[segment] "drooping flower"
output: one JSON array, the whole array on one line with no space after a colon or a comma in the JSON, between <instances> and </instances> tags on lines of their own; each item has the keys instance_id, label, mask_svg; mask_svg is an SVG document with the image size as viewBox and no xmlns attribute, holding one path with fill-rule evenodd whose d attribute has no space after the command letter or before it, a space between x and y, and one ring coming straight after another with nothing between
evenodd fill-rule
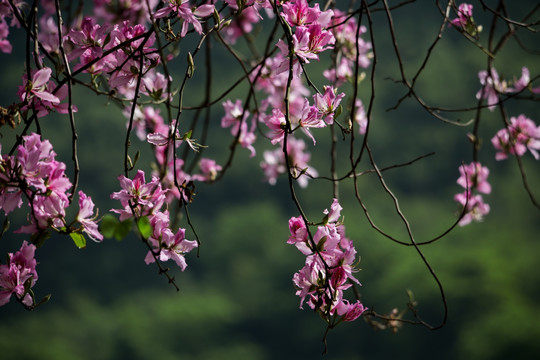
<instances>
[{"instance_id":1,"label":"drooping flower","mask_svg":"<svg viewBox=\"0 0 540 360\"><path fill-rule=\"evenodd\" d=\"M354 321L367 310L360 301L352 304L344 298L344 291L351 287L353 283L361 285L353 273L359 270L355 266L356 251L352 241L345 236L344 225L339 220L342 208L337 199L334 199L329 210L322 212L326 215L322 225L317 226L316 232L311 240L303 216L294 217L289 220L289 226L290 236L286 243L295 245L302 254L306 255L305 266L293 275L293 282L297 290L296 295L300 297L300 309L305 302L309 307L317 311L326 321L330 322L332 317L338 315L342 321Z\"/></svg>"},{"instance_id":2,"label":"drooping flower","mask_svg":"<svg viewBox=\"0 0 540 360\"><path fill-rule=\"evenodd\" d=\"M8 264L0 264L0 306L4 305L8 302L13 294L20 299L22 303L28 306L32 306L33 300L30 294L25 292L25 286L28 282L28 288L32 288L38 279L38 275L36 269L37 262L34 257L36 248L34 244L29 244L25 240L21 247L17 252L8 254Z\"/></svg>"},{"instance_id":3,"label":"drooping flower","mask_svg":"<svg viewBox=\"0 0 540 360\"><path fill-rule=\"evenodd\" d=\"M516 117L511 117L509 126L498 131L491 141L496 150L498 151L495 156L496 160L502 160L507 158L509 153L521 157L528 149L537 161L540 157L538 151L540 148L540 126L536 126L534 121L522 114Z\"/></svg>"},{"instance_id":4,"label":"drooping flower","mask_svg":"<svg viewBox=\"0 0 540 360\"><path fill-rule=\"evenodd\" d=\"M150 183L146 183L145 179L145 175L142 170L138 170L136 175L132 180L122 175L118 177L122 190L118 192L114 192L110 197L121 202L123 209L111 209L111 211L120 214L120 221L133 217L134 215L141 216L145 216L153 213L154 211L159 210L164 203L167 190L163 190L158 177L153 177ZM131 204L136 214L133 214Z\"/></svg>"},{"instance_id":5,"label":"drooping flower","mask_svg":"<svg viewBox=\"0 0 540 360\"><path fill-rule=\"evenodd\" d=\"M150 217L150 224L153 230L151 237L148 240L153 247L159 260L164 262L172 259L179 267L183 272L187 266L184 255L198 246L197 241L194 241L185 239L185 229L181 228L174 235L169 226L169 216L168 212L159 212ZM146 265L155 262L155 258L151 251L149 251L145 259Z\"/></svg>"},{"instance_id":6,"label":"drooping flower","mask_svg":"<svg viewBox=\"0 0 540 360\"><path fill-rule=\"evenodd\" d=\"M487 182L487 178L489 174L489 169L478 162L473 162L468 165L464 165L459 167L459 171L461 175L458 179L457 183L466 189L474 189L482 193L487 194L491 194L491 185Z\"/></svg>"},{"instance_id":7,"label":"drooping flower","mask_svg":"<svg viewBox=\"0 0 540 360\"><path fill-rule=\"evenodd\" d=\"M82 225L84 233L87 233L90 238L95 241L103 241L103 235L99 232L98 227L96 220L97 215L98 214L94 215L94 204L91 198L85 194L81 191L79 191L79 205L80 209L75 219Z\"/></svg>"},{"instance_id":8,"label":"drooping flower","mask_svg":"<svg viewBox=\"0 0 540 360\"><path fill-rule=\"evenodd\" d=\"M472 195L471 191L467 190L465 192L461 193L455 195L454 199L463 207L465 207L465 212L459 223L460 226L465 226L473 221L480 222L483 220L484 216L488 214L490 210L490 206L484 202L481 195Z\"/></svg>"},{"instance_id":9,"label":"drooping flower","mask_svg":"<svg viewBox=\"0 0 540 360\"><path fill-rule=\"evenodd\" d=\"M319 112L319 116L329 125L333 124L335 110L337 110L340 104L342 99L345 97L345 93L336 94L336 89L330 86L324 86L324 93L322 95L318 93L313 96L315 105Z\"/></svg>"}]
</instances>

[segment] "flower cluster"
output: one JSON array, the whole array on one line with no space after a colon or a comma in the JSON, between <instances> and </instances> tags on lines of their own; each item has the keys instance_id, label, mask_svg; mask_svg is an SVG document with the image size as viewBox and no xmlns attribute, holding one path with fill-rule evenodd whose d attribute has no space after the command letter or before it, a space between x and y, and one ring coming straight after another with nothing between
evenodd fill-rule
<instances>
[{"instance_id":1,"label":"flower cluster","mask_svg":"<svg viewBox=\"0 0 540 360\"><path fill-rule=\"evenodd\" d=\"M293 281L297 290L296 294L301 298L300 303L301 309L305 301L310 308L317 311L330 325L333 319L338 321L352 321L358 318L367 308L358 300L354 303L349 302L344 296L343 292L355 284L360 285L359 281L352 275L359 270L355 264L356 252L352 241L345 236L345 228L343 222L339 220L342 208L337 199L334 199L329 211L324 211L325 216L322 224L318 226L316 231L312 238L303 216L293 217L289 220L290 237L286 243L294 244L301 253L307 256L304 267L293 275Z\"/></svg>"},{"instance_id":2,"label":"flower cluster","mask_svg":"<svg viewBox=\"0 0 540 360\"><path fill-rule=\"evenodd\" d=\"M271 185L276 183L277 175L291 171L302 187L306 186L309 177L317 176L317 172L307 164L311 156L307 150L304 141L298 140L295 133L300 130L316 144L316 139L313 129L323 128L333 124L342 109L341 102L346 94L338 91L338 87L346 82L353 81L355 63L364 68L369 66L371 45L357 35L357 27L355 19L338 10L321 11L318 4L311 5L305 0L295 0L283 3L282 10L279 14L291 31L289 42L282 39L276 44L281 51L253 71L251 77L256 89L266 94L259 107L256 116L268 129L266 136L276 148L264 152L261 164L266 179ZM323 74L332 85L324 85L322 91L310 96L310 90L303 84L301 75L302 65L318 59L321 52L337 47L336 69L327 70ZM361 102L358 98L356 102L357 112L352 118L360 125L360 133L364 133L367 123ZM292 60L292 80L289 80L289 68ZM361 35L367 31L362 25L359 30ZM283 153L285 136L287 136L287 144ZM286 93L288 104L283 101ZM290 167L287 168L286 156ZM237 111L237 118L242 113Z\"/></svg>"},{"instance_id":3,"label":"flower cluster","mask_svg":"<svg viewBox=\"0 0 540 360\"><path fill-rule=\"evenodd\" d=\"M39 278L35 268L37 263L34 257L36 248L34 244L29 244L25 240L21 247L17 252L8 254L8 264L0 264L0 306L4 305L9 302L12 295L15 295L25 306L30 307L35 303L31 289Z\"/></svg>"},{"instance_id":4,"label":"flower cluster","mask_svg":"<svg viewBox=\"0 0 540 360\"><path fill-rule=\"evenodd\" d=\"M65 174L66 164L56 160L51 143L47 140L42 140L38 134L32 134L23 137L22 144L17 147L17 154L13 156L1 155L0 178L0 207L6 215L23 205L23 196L27 199L31 210L28 216L29 225L24 226L17 232L33 234L40 234L50 229L64 233L85 233L95 241L101 241L104 237L99 233L94 213L94 204L91 198L79 190L79 209L75 221L69 223L66 219L65 209L70 205L70 190L72 185ZM75 222L79 222L80 227L73 226Z\"/></svg>"},{"instance_id":5,"label":"flower cluster","mask_svg":"<svg viewBox=\"0 0 540 360\"><path fill-rule=\"evenodd\" d=\"M463 165L459 167L460 176L456 182L466 190L462 193L456 194L454 198L461 206L463 210L463 215L459 222L460 227L468 224L472 221L482 221L484 216L488 214L490 210L489 205L484 203L482 196L477 193L490 194L491 192L491 185L486 181L489 174L489 169L477 162L473 162L468 165Z\"/></svg>"},{"instance_id":6,"label":"flower cluster","mask_svg":"<svg viewBox=\"0 0 540 360\"><path fill-rule=\"evenodd\" d=\"M121 209L111 209L111 211L119 214L121 221L132 218L139 222L144 218L148 219L151 230L147 239L146 239L153 249L149 251L145 259L146 264L153 263L157 258L161 261L174 260L183 272L187 265L183 256L198 245L196 241L185 240L185 229L179 228L175 234L170 228L169 217L168 211L162 209L167 199L166 194L168 191L162 188L159 178L155 177L148 183L146 183L144 171L138 170L134 178L130 179L122 175L118 179L123 190L111 194L112 199L119 200L123 208Z\"/></svg>"},{"instance_id":7,"label":"flower cluster","mask_svg":"<svg viewBox=\"0 0 540 360\"><path fill-rule=\"evenodd\" d=\"M507 158L509 154L520 156L524 155L527 150L529 150L536 160L540 159L538 152L540 149L540 126L536 126L535 122L522 114L517 117L511 117L509 126L498 131L491 141L496 150L498 151L495 156L497 160L503 160Z\"/></svg>"}]
</instances>

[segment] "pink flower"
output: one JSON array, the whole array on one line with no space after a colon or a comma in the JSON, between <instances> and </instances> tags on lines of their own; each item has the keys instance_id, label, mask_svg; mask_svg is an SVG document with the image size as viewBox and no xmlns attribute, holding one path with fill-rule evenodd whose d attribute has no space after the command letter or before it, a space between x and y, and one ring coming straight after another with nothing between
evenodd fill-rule
<instances>
[{"instance_id":1,"label":"pink flower","mask_svg":"<svg viewBox=\"0 0 540 360\"><path fill-rule=\"evenodd\" d=\"M185 229L180 228L175 235L169 228L169 216L167 212L163 213L159 212L150 217L150 223L153 229L153 233L149 240L149 242L153 245L155 253L159 253L158 257L160 261L164 262L173 259L183 272L187 266L184 256L187 253L198 246L197 241L185 240ZM154 263L155 259L150 250L145 259L146 264Z\"/></svg>"},{"instance_id":2,"label":"pink flower","mask_svg":"<svg viewBox=\"0 0 540 360\"><path fill-rule=\"evenodd\" d=\"M79 205L80 209L75 219L83 226L83 231L87 233L90 238L95 241L103 241L103 235L99 232L98 227L96 221L97 213L94 217L94 204L91 198L87 196L81 191L79 191Z\"/></svg>"},{"instance_id":3,"label":"pink flower","mask_svg":"<svg viewBox=\"0 0 540 360\"><path fill-rule=\"evenodd\" d=\"M536 160L540 159L538 152L540 149L540 126L536 126L535 122L522 114L517 117L510 117L510 125L506 128L499 130L495 136L490 140L497 151L496 156L496 160L502 160L507 158L508 154L513 154L519 156L523 156L528 149Z\"/></svg>"},{"instance_id":4,"label":"pink flower","mask_svg":"<svg viewBox=\"0 0 540 360\"><path fill-rule=\"evenodd\" d=\"M472 17L472 12L473 6L467 3L463 3L459 5L457 14L458 18L451 20L451 24L458 27L465 27L469 21Z\"/></svg>"},{"instance_id":5,"label":"pink flower","mask_svg":"<svg viewBox=\"0 0 540 360\"><path fill-rule=\"evenodd\" d=\"M341 93L336 96L336 89L330 86L324 86L324 94L322 95L318 93L313 96L315 105L319 112L319 116L329 125L333 123L334 118L334 114L340 104L341 100L345 97L345 93Z\"/></svg>"},{"instance_id":6,"label":"pink flower","mask_svg":"<svg viewBox=\"0 0 540 360\"><path fill-rule=\"evenodd\" d=\"M305 151L306 145L303 140L297 139L290 135L287 140L287 150L291 168L292 174L298 181L300 187L305 188L308 184L309 178L318 176L318 172L308 164L311 157L310 153ZM268 181L270 185L275 185L279 174L284 174L287 170L284 154L282 148L278 148L271 151L265 151L263 154L263 160L260 165L264 172L266 181Z\"/></svg>"},{"instance_id":7,"label":"pink flower","mask_svg":"<svg viewBox=\"0 0 540 360\"><path fill-rule=\"evenodd\" d=\"M338 315L343 316L343 321L354 321L364 313L367 309L358 299L356 303L350 304L347 299L343 299L336 307Z\"/></svg>"},{"instance_id":8,"label":"pink flower","mask_svg":"<svg viewBox=\"0 0 540 360\"><path fill-rule=\"evenodd\" d=\"M168 95L167 91L168 81L165 76L161 73L157 72L151 70L142 78L143 88L142 92L150 97L156 101L160 101L166 99ZM172 82L172 77L169 76L169 81ZM172 95L168 97L172 100Z\"/></svg>"},{"instance_id":9,"label":"pink flower","mask_svg":"<svg viewBox=\"0 0 540 360\"><path fill-rule=\"evenodd\" d=\"M283 4L283 10L284 18L291 27L296 26L300 26L310 24L316 22L325 27L329 22L333 14L332 10L321 12L318 4L314 4L313 8L310 8L307 0L295 0Z\"/></svg>"},{"instance_id":10,"label":"pink flower","mask_svg":"<svg viewBox=\"0 0 540 360\"><path fill-rule=\"evenodd\" d=\"M368 124L368 120L363 103L360 99L356 99L355 102L355 113L354 118L355 122L359 125L359 133L362 135L366 133Z\"/></svg>"},{"instance_id":11,"label":"pink flower","mask_svg":"<svg viewBox=\"0 0 540 360\"><path fill-rule=\"evenodd\" d=\"M92 60L102 57L103 49L110 39L110 35L113 27L110 25L101 26L95 23L95 19L91 17L85 17L82 21L80 29L71 29L69 33L66 35L66 39L72 43L72 49L68 56L69 60L72 60L79 57L84 54Z\"/></svg>"},{"instance_id":12,"label":"pink flower","mask_svg":"<svg viewBox=\"0 0 540 360\"><path fill-rule=\"evenodd\" d=\"M308 26L299 26L293 35L292 40L292 50L281 38L276 45L280 49L283 59L281 63L276 65L274 70L279 74L287 71L290 66L289 54L297 55L293 60L293 71L294 77L299 77L302 71L297 59L308 64L310 59L320 60L318 54L332 47L335 42L335 38L332 32L323 29L320 24L316 23Z\"/></svg>"},{"instance_id":13,"label":"pink flower","mask_svg":"<svg viewBox=\"0 0 540 360\"><path fill-rule=\"evenodd\" d=\"M118 192L114 192L111 196L112 199L119 200L124 208L119 210L117 209L111 209L111 211L120 214L120 221L133 217L134 215L141 216L145 216L153 213L154 211L159 210L165 201L167 190L162 190L158 177L153 177L151 183L145 184L145 176L143 170L138 170L136 175L132 180L122 175L118 177L122 190ZM133 205L136 214L133 214L130 204Z\"/></svg>"},{"instance_id":14,"label":"pink flower","mask_svg":"<svg viewBox=\"0 0 540 360\"><path fill-rule=\"evenodd\" d=\"M459 171L461 175L458 179L457 183L466 189L475 189L479 192L486 194L491 193L491 185L487 182L487 178L489 174L489 169L483 166L477 162L473 162L468 165L464 165L459 167Z\"/></svg>"},{"instance_id":15,"label":"pink flower","mask_svg":"<svg viewBox=\"0 0 540 360\"><path fill-rule=\"evenodd\" d=\"M334 223L338 221L341 213L342 208L338 201L338 199L334 198L329 212L326 208L323 213L327 216L326 222L329 223Z\"/></svg>"},{"instance_id":16,"label":"pink flower","mask_svg":"<svg viewBox=\"0 0 540 360\"><path fill-rule=\"evenodd\" d=\"M492 111L494 110L499 101L499 94L502 94L508 91L506 82L500 81L499 76L497 72L494 68L490 68L490 74L486 71L480 71L478 75L480 82L483 87L477 92L476 97L478 99L487 99L488 109Z\"/></svg>"},{"instance_id":17,"label":"pink flower","mask_svg":"<svg viewBox=\"0 0 540 360\"><path fill-rule=\"evenodd\" d=\"M218 174L222 170L222 166L218 165L215 160L206 158L202 158L200 161L199 166L202 174L197 174L192 176L192 180L211 182L215 180Z\"/></svg>"},{"instance_id":18,"label":"pink flower","mask_svg":"<svg viewBox=\"0 0 540 360\"><path fill-rule=\"evenodd\" d=\"M231 132L233 135L237 133L239 125L241 120L242 114L244 114L244 122L249 115L248 110L244 111L241 100L237 99L234 104L230 99L226 101L222 104L225 110L225 114L221 120L221 128L227 128L232 126Z\"/></svg>"},{"instance_id":19,"label":"pink flower","mask_svg":"<svg viewBox=\"0 0 540 360\"><path fill-rule=\"evenodd\" d=\"M31 307L33 300L30 294L25 294L25 283L30 282L29 287L33 287L35 283L38 279L38 275L35 269L37 263L34 257L36 248L33 244L29 244L25 240L18 252L8 254L8 265L0 264L0 306L5 305L10 299L13 294L22 300L23 304Z\"/></svg>"},{"instance_id":20,"label":"pink flower","mask_svg":"<svg viewBox=\"0 0 540 360\"><path fill-rule=\"evenodd\" d=\"M265 124L270 128L271 132L268 134L271 140L271 143L274 145L279 142L283 141L285 133L285 128L286 124L285 117L282 112L278 109L273 109L272 114L267 116L265 120Z\"/></svg>"},{"instance_id":21,"label":"pink flower","mask_svg":"<svg viewBox=\"0 0 540 360\"><path fill-rule=\"evenodd\" d=\"M47 85L51 76L52 70L49 68L45 67L33 73L32 80L28 82L24 89L26 91L20 91L19 95L22 101L27 101L31 100L36 97L42 100L47 101L51 103L57 104L61 101L57 97L48 91L47 90Z\"/></svg>"},{"instance_id":22,"label":"pink flower","mask_svg":"<svg viewBox=\"0 0 540 360\"><path fill-rule=\"evenodd\" d=\"M463 207L467 204L466 210L464 215L459 222L459 226L465 226L473 221L480 222L483 220L484 216L488 214L490 210L489 204L485 204L481 195L471 195L470 191L466 190L464 193L460 193L455 195L454 199Z\"/></svg>"},{"instance_id":23,"label":"pink flower","mask_svg":"<svg viewBox=\"0 0 540 360\"><path fill-rule=\"evenodd\" d=\"M184 38L187 33L189 24L192 24L197 33L202 34L202 26L199 21L199 19L209 16L214 12L214 5L208 4L201 5L193 9L189 0L165 0L169 3L159 10L154 15L155 18L162 18L167 17L172 13L176 13L178 17L183 20L182 28L180 36Z\"/></svg>"},{"instance_id":24,"label":"pink flower","mask_svg":"<svg viewBox=\"0 0 540 360\"><path fill-rule=\"evenodd\" d=\"M352 286L352 283L361 284L352 274L358 270L353 266L357 254L352 241L346 238L344 226L337 224L342 208L335 198L329 210L324 210L325 218L313 236L313 246L310 242L308 230L302 216L294 217L289 220L289 230L291 235L286 243L295 245L306 258L304 267L293 275L293 282L297 290L296 295L300 297L300 307L302 308L304 301L313 309L317 311L326 321L330 321L329 317L335 316L336 312L344 321L353 321L366 310L359 301L353 305L344 299L344 291Z\"/></svg>"}]
</instances>

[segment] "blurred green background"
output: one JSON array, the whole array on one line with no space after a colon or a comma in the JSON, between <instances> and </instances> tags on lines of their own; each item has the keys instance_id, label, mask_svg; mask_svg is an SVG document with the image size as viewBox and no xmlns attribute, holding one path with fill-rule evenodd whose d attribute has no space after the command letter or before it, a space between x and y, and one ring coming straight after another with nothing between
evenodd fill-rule
<instances>
[{"instance_id":1,"label":"blurred green background","mask_svg":"<svg viewBox=\"0 0 540 360\"><path fill-rule=\"evenodd\" d=\"M325 323L308 308L301 310L290 278L303 265L304 257L286 242L288 235L287 219L297 215L283 176L274 187L263 183L259 166L265 141L260 136L257 157L251 160L246 150L240 148L228 176L216 185L197 185L197 195L189 211L202 242L199 259L192 253L187 256L188 269L183 273L171 267L181 291L177 294L155 267L143 264L146 247L132 235L121 242L109 239L79 251L68 237L53 237L37 252L39 280L34 289L38 296L53 295L49 303L29 313L13 302L0 308L0 357L6 359L282 359L312 358L341 359L530 359L540 355L539 326L540 275L538 271L540 212L533 207L523 187L515 159L497 163L489 140L503 124L498 114L484 110L480 130L484 145L479 160L491 169L492 194L483 197L492 209L484 222L457 229L442 240L422 248L444 286L449 308L448 324L440 330L431 331L423 327L404 325L397 334L372 330L363 320L337 327L328 334L328 355L322 356ZM462 190L456 183L459 164L472 162L472 149L465 135L473 129L450 126L430 117L410 98L396 111L387 111L404 93L403 87L388 79L400 76L383 12L373 13L377 66L376 93L370 137L375 159L380 167L406 162L432 151L436 154L408 167L385 171L385 180L399 198L419 242L440 234L455 221L457 208L452 196ZM351 193L351 183L341 184L341 202L347 231L361 257L360 288L363 304L382 313L407 306L406 289L414 292L421 316L435 325L442 320L442 306L437 287L414 249L395 244L373 231ZM118 189L117 177L122 172L125 119L117 108L80 87L75 87L81 170L80 188L93 198L102 215L117 205L108 195ZM448 28L418 82L418 91L428 103L448 107L473 107L479 85L477 73L488 65L485 55L453 30ZM400 7L393 14L406 73L411 78L440 27L440 16L432 4ZM406 240L406 232L389 199L374 176L366 175L359 180L359 191L375 223L392 235ZM20 43L11 56L0 55L2 107L17 101L13 94L20 82L24 46ZM515 42L510 42L493 64L507 78L520 75L522 66L527 66L533 75L540 73L539 59L523 54ZM55 116L41 120L44 137L52 140L59 157L71 168L68 118ZM298 194L309 218L317 220L332 201L330 182L313 182ZM318 148L310 147L313 165L322 175L328 175L328 130L317 131ZM208 139L208 155L223 163L231 138L228 131L218 131ZM214 70L215 95L230 82L229 69L238 69L234 60L225 53L216 64L227 70ZM540 123L539 106L531 100L507 105L509 116L524 114ZM522 158L531 189L539 196L540 166L529 153ZM200 65L185 97L186 106L199 103L205 68ZM0 251L14 251L19 247L21 236L3 236ZM316 62L307 69L320 87L324 84L320 73L327 61ZM132 136L133 149L143 149L141 164L147 164L151 157L147 147ZM7 153L12 133L3 127L2 154ZM510 13L519 19L532 2L522 2ZM474 112L444 114L455 120L473 118ZM474 3L477 22L487 24L491 17L479 14L480 6ZM367 103L370 89L367 81L361 85L361 98ZM520 30L521 40L537 46L530 35ZM217 106L212 121L218 124L223 111ZM184 65L179 63L174 79L178 79ZM192 49L192 44L184 44L183 54ZM241 89L230 96L243 98ZM346 144L339 155L346 158Z\"/></svg>"}]
</instances>

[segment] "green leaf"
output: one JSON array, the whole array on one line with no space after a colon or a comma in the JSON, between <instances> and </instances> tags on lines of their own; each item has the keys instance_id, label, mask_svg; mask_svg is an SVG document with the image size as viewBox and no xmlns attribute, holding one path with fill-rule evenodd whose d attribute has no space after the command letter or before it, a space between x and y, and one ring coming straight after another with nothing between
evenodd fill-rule
<instances>
[{"instance_id":1,"label":"green leaf","mask_svg":"<svg viewBox=\"0 0 540 360\"><path fill-rule=\"evenodd\" d=\"M70 235L74 242L76 246L80 249L85 248L86 246L86 241L85 236L79 233L70 233Z\"/></svg>"},{"instance_id":2,"label":"green leaf","mask_svg":"<svg viewBox=\"0 0 540 360\"><path fill-rule=\"evenodd\" d=\"M100 223L100 231L104 236L106 238L114 238L119 241L123 240L127 235L131 229L132 221L130 219L120 222L116 217L111 214L105 214Z\"/></svg>"},{"instance_id":3,"label":"green leaf","mask_svg":"<svg viewBox=\"0 0 540 360\"><path fill-rule=\"evenodd\" d=\"M132 221L133 220L129 219L118 223L114 236L117 241L120 241L124 239L128 234L131 230L132 226Z\"/></svg>"},{"instance_id":4,"label":"green leaf","mask_svg":"<svg viewBox=\"0 0 540 360\"><path fill-rule=\"evenodd\" d=\"M152 234L152 228L149 221L148 217L141 217L137 222L137 226L140 233L144 239L148 239Z\"/></svg>"}]
</instances>

